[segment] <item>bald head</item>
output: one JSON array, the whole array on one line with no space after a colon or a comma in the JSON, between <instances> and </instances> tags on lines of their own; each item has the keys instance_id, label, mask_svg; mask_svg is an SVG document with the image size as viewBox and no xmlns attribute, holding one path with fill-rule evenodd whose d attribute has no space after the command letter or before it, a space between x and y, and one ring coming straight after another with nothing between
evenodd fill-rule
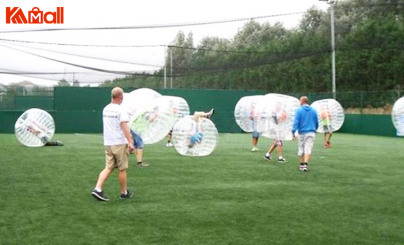
<instances>
[{"instance_id":1,"label":"bald head","mask_svg":"<svg viewBox=\"0 0 404 245\"><path fill-rule=\"evenodd\" d=\"M301 105L308 104L309 101L307 96L301 96L300 99L300 103Z\"/></svg>"},{"instance_id":2,"label":"bald head","mask_svg":"<svg viewBox=\"0 0 404 245\"><path fill-rule=\"evenodd\" d=\"M123 91L120 87L116 87L112 89L111 94L111 101L114 103L116 103L120 104L122 102L123 98Z\"/></svg>"}]
</instances>

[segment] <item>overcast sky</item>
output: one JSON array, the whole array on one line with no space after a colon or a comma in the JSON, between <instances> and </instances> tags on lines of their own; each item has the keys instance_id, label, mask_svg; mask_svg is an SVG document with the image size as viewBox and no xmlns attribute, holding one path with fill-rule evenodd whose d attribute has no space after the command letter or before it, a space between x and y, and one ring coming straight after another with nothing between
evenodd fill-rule
<instances>
[{"instance_id":1,"label":"overcast sky","mask_svg":"<svg viewBox=\"0 0 404 245\"><path fill-rule=\"evenodd\" d=\"M111 70L130 71L153 70L164 64L164 46L170 44L181 29L186 35L192 31L195 47L203 37L211 37L232 38L249 18L265 16L275 16L257 19L260 23L267 22L273 24L280 21L286 28L294 28L302 18L302 14L292 14L303 12L314 6L325 11L328 7L327 2L316 0L256 0L242 1L206 0L202 1L170 0L119 0L115 1L97 0L68 0L64 1L50 0L1 0L0 5L0 39L8 39L35 42L95 45L130 45L153 46L149 47L113 48L79 47L0 41L0 71L61 72L87 72L81 69L37 56L38 55L65 62ZM57 7L64 7L64 24L6 24L6 7L20 7L26 16L33 7L37 7L44 12L55 12ZM148 26L201 23L232 20L244 19L240 21L227 23L163 28L146 28L122 30L87 30L36 32L9 32L15 31L58 28L62 29L67 28ZM33 78L0 74L0 83L7 84L24 80L32 81L40 85L55 85L50 80L42 81ZM117 60L122 61L103 63L98 60L62 54L60 52L97 58ZM76 75L75 79L90 79L91 75ZM74 75L65 75L65 79L70 81ZM102 74L108 79L113 77L107 74ZM281 14L290 14L292 15L274 17ZM61 76L55 76L54 79L59 80Z\"/></svg>"}]
</instances>

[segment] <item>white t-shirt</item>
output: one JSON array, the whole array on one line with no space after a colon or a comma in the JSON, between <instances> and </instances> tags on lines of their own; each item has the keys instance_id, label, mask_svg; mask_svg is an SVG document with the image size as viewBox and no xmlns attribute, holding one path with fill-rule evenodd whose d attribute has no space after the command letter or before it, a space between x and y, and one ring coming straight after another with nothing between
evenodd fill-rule
<instances>
[{"instance_id":1,"label":"white t-shirt","mask_svg":"<svg viewBox=\"0 0 404 245\"><path fill-rule=\"evenodd\" d=\"M126 144L128 144L127 140L120 126L120 122L129 122L128 116L126 112L123 107L118 104L111 103L104 107L103 112L103 127L104 145L107 146Z\"/></svg>"}]
</instances>

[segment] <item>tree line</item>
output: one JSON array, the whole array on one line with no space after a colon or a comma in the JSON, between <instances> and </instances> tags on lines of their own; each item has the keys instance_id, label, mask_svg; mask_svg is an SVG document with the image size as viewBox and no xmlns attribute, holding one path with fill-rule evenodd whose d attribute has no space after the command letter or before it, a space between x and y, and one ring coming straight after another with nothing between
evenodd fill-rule
<instances>
[{"instance_id":1,"label":"tree line","mask_svg":"<svg viewBox=\"0 0 404 245\"><path fill-rule=\"evenodd\" d=\"M186 34L180 30L167 49L165 68L150 74L140 74L104 83L103 86L119 85L125 87L138 87L163 88L164 71L167 78L167 87L178 89L234 89L239 90L254 89L277 93L306 92L331 92L331 76L330 15L329 11L322 11L313 7L305 13L297 28L287 29L280 23L262 23L252 20L244 25L234 37L230 39L207 37L195 46L192 33ZM404 2L400 0L348 0L335 2L334 9L336 71L337 91L384 91L404 88L404 18Z\"/></svg>"}]
</instances>

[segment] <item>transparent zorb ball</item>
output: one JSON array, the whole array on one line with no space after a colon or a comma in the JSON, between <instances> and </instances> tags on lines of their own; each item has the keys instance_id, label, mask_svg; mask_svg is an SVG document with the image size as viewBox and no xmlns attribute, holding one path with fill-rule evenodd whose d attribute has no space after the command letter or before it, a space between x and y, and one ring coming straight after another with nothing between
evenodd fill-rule
<instances>
[{"instance_id":1,"label":"transparent zorb ball","mask_svg":"<svg viewBox=\"0 0 404 245\"><path fill-rule=\"evenodd\" d=\"M33 108L24 112L17 120L15 124L15 134L17 139L24 145L30 147L39 147L43 146L50 141L54 134L55 130L55 124L53 119L51 115L45 111L37 108Z\"/></svg>"},{"instance_id":2,"label":"transparent zorb ball","mask_svg":"<svg viewBox=\"0 0 404 245\"><path fill-rule=\"evenodd\" d=\"M300 103L298 99L294 97L286 95L273 93L269 93L264 96L259 102L256 106L257 116L258 129L262 136L275 139L282 140L292 140L293 136L291 132L293 124L296 111L300 105Z\"/></svg>"},{"instance_id":3,"label":"transparent zorb ball","mask_svg":"<svg viewBox=\"0 0 404 245\"><path fill-rule=\"evenodd\" d=\"M215 126L212 121L206 118L200 118L198 122L194 120L193 116L185 116L178 121L174 126L172 136L172 141L175 148L178 153L184 156L206 156L212 153L218 144L218 132Z\"/></svg>"},{"instance_id":4,"label":"transparent zorb ball","mask_svg":"<svg viewBox=\"0 0 404 245\"><path fill-rule=\"evenodd\" d=\"M396 101L393 106L392 111L392 118L393 124L395 127L397 131L397 135L400 136L404 136L404 97L402 97Z\"/></svg>"},{"instance_id":5,"label":"transparent zorb ball","mask_svg":"<svg viewBox=\"0 0 404 245\"><path fill-rule=\"evenodd\" d=\"M319 126L317 130L318 133L324 133L325 131L329 131L334 132L340 129L343 125L345 116L343 108L339 102L334 99L324 99L315 101L311 105L316 111L318 116Z\"/></svg>"},{"instance_id":6,"label":"transparent zorb ball","mask_svg":"<svg viewBox=\"0 0 404 245\"><path fill-rule=\"evenodd\" d=\"M124 107L128 114L129 118L133 118L133 116L137 113L142 112L147 109L154 100L162 96L161 94L151 89L147 88L141 88L134 90L129 93L124 93L124 98L121 105L122 106Z\"/></svg>"},{"instance_id":7,"label":"transparent zorb ball","mask_svg":"<svg viewBox=\"0 0 404 245\"><path fill-rule=\"evenodd\" d=\"M173 127L175 122L172 107L169 100L166 97L162 96L149 101L149 104L144 106L144 108L139 108L135 114L130 121L130 128L140 136L145 144L152 144L158 142L167 136L167 135Z\"/></svg>"},{"instance_id":8,"label":"transparent zorb ball","mask_svg":"<svg viewBox=\"0 0 404 245\"><path fill-rule=\"evenodd\" d=\"M256 106L259 101L265 96L261 95L254 95L252 96L245 96L241 98L240 99L237 103L235 107L234 114L236 122L241 129L246 132L250 132L257 131L257 122L258 116L256 110Z\"/></svg>"},{"instance_id":9,"label":"transparent zorb ball","mask_svg":"<svg viewBox=\"0 0 404 245\"><path fill-rule=\"evenodd\" d=\"M190 116L190 111L189 106L185 99L181 97L173 96L162 96L161 100L162 102L161 103L167 104L171 112L170 123L172 123L172 126L180 119L186 116Z\"/></svg>"}]
</instances>

